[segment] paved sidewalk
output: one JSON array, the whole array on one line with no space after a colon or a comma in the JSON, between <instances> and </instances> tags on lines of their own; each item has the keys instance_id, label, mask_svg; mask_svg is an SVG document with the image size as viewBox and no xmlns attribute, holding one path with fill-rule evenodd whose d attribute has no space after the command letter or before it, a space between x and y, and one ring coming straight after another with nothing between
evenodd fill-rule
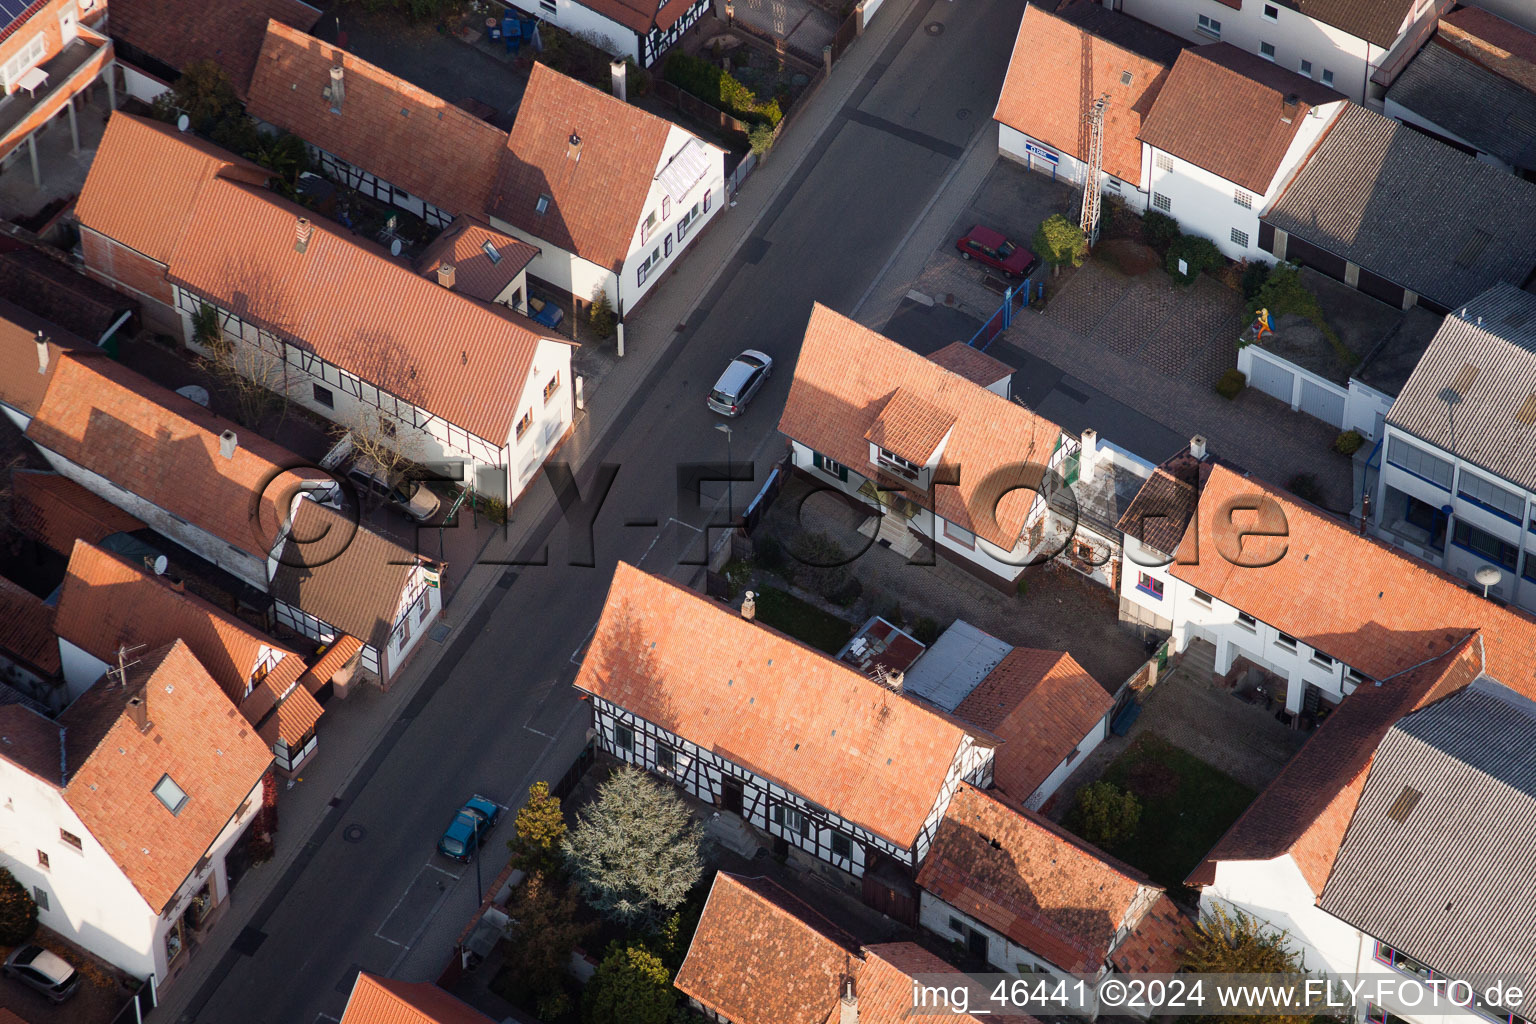
<instances>
[{"instance_id":1,"label":"paved sidewalk","mask_svg":"<svg viewBox=\"0 0 1536 1024\"><path fill-rule=\"evenodd\" d=\"M626 323L627 357L617 361L577 418L573 434L559 453L573 464L584 489L592 472L591 454L604 448L647 392L664 375L680 330L734 259L741 240L749 237L867 74L918 0L887 0L878 19L848 51L830 78L807 98L771 154L722 216L689 248L657 292ZM333 809L364 788L370 755L393 731L406 729L432 691L418 695L450 649L491 626L477 612L507 572L506 566L482 562L469 572L452 607L444 613L447 635L425 644L388 693L365 687L331 706L314 766L282 794L276 858L247 873L222 923L162 999L155 1020L185 1020L189 1004L226 958L239 954L226 952L263 904L281 897L278 887L315 848L311 838ZM483 559L507 561L546 531L559 511L552 488L539 485L516 506L506 532L488 545ZM445 910L416 938L404 966L416 977L433 976L427 962L439 963L467 920Z\"/></svg>"}]
</instances>

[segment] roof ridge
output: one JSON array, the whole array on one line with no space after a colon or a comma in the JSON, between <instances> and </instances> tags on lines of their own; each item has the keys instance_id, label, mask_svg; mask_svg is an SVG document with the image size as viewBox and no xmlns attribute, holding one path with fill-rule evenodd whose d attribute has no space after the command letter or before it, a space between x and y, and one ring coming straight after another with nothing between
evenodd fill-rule
<instances>
[{"instance_id":1,"label":"roof ridge","mask_svg":"<svg viewBox=\"0 0 1536 1024\"><path fill-rule=\"evenodd\" d=\"M858 950L862 944L853 934L837 924L801 897L774 879L764 875L745 876L730 872L720 871L719 876L728 878L753 896L755 900L781 911L797 925L812 932L816 936L846 949ZM757 891L749 882L763 882L776 888L806 911L806 915L792 912ZM818 928L810 921L811 916L827 924L827 929Z\"/></svg>"},{"instance_id":2,"label":"roof ridge","mask_svg":"<svg viewBox=\"0 0 1536 1024\"><path fill-rule=\"evenodd\" d=\"M962 787L970 789L1007 810L1018 814L1029 823L1036 825L1075 848L1079 853L1101 862L1129 881L1165 892L1166 888L1159 885L1138 869L1082 838L1077 836L1038 812L1030 810L1021 803L1016 807L993 791L980 789L970 782L962 782Z\"/></svg>"}]
</instances>

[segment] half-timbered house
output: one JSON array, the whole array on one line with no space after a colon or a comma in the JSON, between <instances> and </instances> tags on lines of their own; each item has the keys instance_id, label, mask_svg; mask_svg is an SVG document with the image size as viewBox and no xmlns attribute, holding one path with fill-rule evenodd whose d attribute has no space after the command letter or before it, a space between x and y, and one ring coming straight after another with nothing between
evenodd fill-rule
<instances>
[{"instance_id":1,"label":"half-timbered house","mask_svg":"<svg viewBox=\"0 0 1536 1024\"><path fill-rule=\"evenodd\" d=\"M575 685L591 699L598 745L608 754L671 779L691 795L735 815L770 837L781 852L803 854L857 877L884 865L910 874L923 861L949 799L963 780L988 785L995 741L821 653L683 587L620 562Z\"/></svg>"}]
</instances>

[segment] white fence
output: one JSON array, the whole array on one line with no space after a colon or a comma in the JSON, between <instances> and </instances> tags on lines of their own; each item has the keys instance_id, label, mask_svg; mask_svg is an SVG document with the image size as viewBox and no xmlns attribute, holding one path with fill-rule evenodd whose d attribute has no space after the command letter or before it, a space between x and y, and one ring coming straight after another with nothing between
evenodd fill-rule
<instances>
[{"instance_id":1,"label":"white fence","mask_svg":"<svg viewBox=\"0 0 1536 1024\"><path fill-rule=\"evenodd\" d=\"M1286 403L1294 411L1302 412L1342 430L1354 430L1373 441L1382 438L1384 420L1394 398L1351 378L1347 388L1303 368L1254 344L1240 346L1238 353L1238 368L1245 376L1249 385Z\"/></svg>"}]
</instances>

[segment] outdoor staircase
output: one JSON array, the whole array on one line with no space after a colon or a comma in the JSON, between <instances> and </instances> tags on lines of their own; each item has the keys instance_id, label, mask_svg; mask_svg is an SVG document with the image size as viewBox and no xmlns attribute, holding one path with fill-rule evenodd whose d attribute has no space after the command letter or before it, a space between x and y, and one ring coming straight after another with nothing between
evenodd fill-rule
<instances>
[{"instance_id":1,"label":"outdoor staircase","mask_svg":"<svg viewBox=\"0 0 1536 1024\"><path fill-rule=\"evenodd\" d=\"M1205 640L1195 639L1190 641L1181 657L1178 667L1190 673L1195 679L1214 680L1216 651L1215 646Z\"/></svg>"},{"instance_id":2,"label":"outdoor staircase","mask_svg":"<svg viewBox=\"0 0 1536 1024\"><path fill-rule=\"evenodd\" d=\"M908 519L893 513L880 516L870 516L859 528L859 533L864 536L873 538L876 543L885 542L889 548L904 558L910 559L924 548L921 539L913 534L908 527Z\"/></svg>"}]
</instances>

